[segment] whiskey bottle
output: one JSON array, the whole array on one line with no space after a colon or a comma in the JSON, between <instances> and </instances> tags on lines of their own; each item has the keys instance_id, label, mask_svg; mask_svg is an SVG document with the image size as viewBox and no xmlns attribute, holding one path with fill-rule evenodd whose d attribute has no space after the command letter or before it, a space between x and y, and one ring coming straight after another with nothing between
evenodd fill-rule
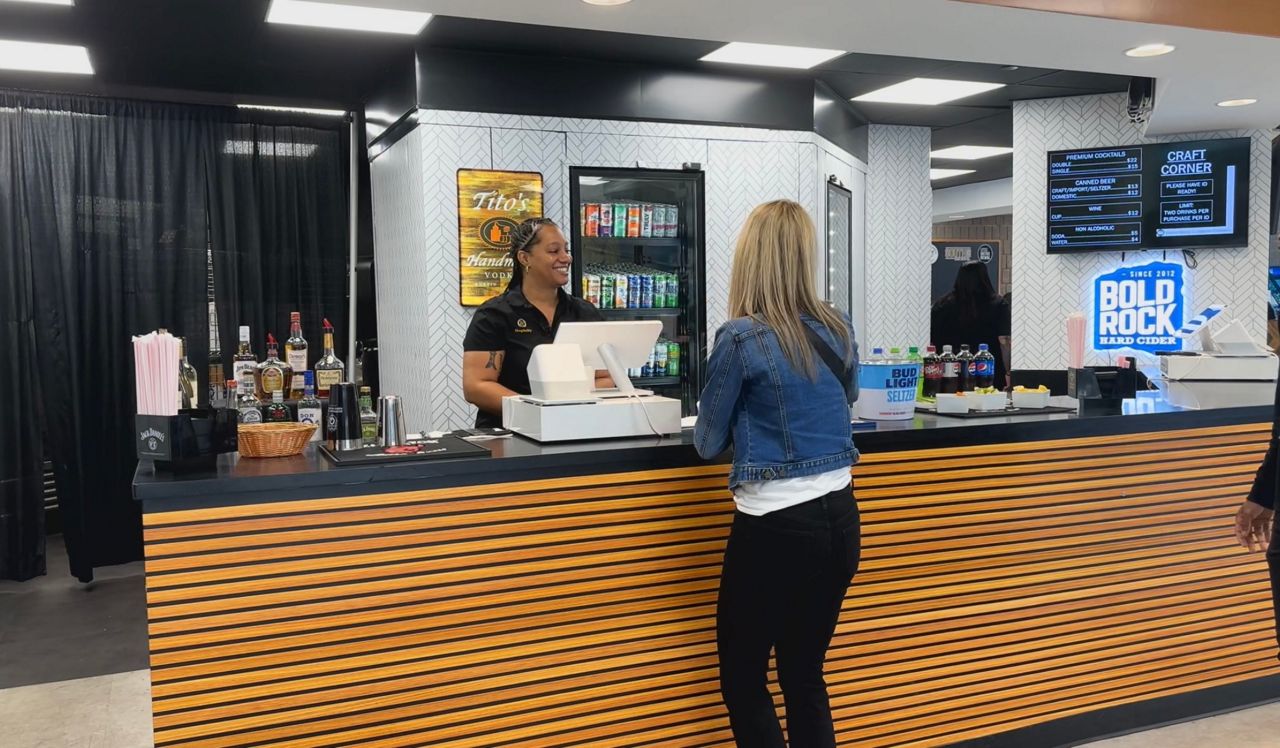
<instances>
[{"instance_id":1,"label":"whiskey bottle","mask_svg":"<svg viewBox=\"0 0 1280 748\"><path fill-rule=\"evenodd\" d=\"M364 386L359 389L359 400L362 441L363 447L373 447L378 446L377 417L372 405L371 387Z\"/></svg>"},{"instance_id":2,"label":"whiskey bottle","mask_svg":"<svg viewBox=\"0 0 1280 748\"><path fill-rule=\"evenodd\" d=\"M304 375L304 395L297 405L297 422L302 423L309 423L317 426L310 440L314 442L322 440L324 423L322 402L315 397L314 376L315 372L307 371Z\"/></svg>"},{"instance_id":3,"label":"whiskey bottle","mask_svg":"<svg viewBox=\"0 0 1280 748\"><path fill-rule=\"evenodd\" d=\"M256 372L258 363L250 347L250 326L241 325L239 329L239 347L233 358L233 376L237 382L240 396L251 395L255 389Z\"/></svg>"},{"instance_id":4,"label":"whiskey bottle","mask_svg":"<svg viewBox=\"0 0 1280 748\"><path fill-rule=\"evenodd\" d=\"M322 399L328 398L330 389L333 385L343 381L345 367L342 361L335 356L334 349L334 329L327 319L323 319L323 326L324 331L323 340L323 355L314 366L316 387L318 396Z\"/></svg>"},{"instance_id":5,"label":"whiskey bottle","mask_svg":"<svg viewBox=\"0 0 1280 748\"><path fill-rule=\"evenodd\" d=\"M291 415L288 407L284 401L284 391L281 389L272 390L272 401L263 408L265 422L287 422L292 421Z\"/></svg>"},{"instance_id":6,"label":"whiskey bottle","mask_svg":"<svg viewBox=\"0 0 1280 748\"><path fill-rule=\"evenodd\" d=\"M292 370L288 363L278 358L278 344L274 336L268 333L267 340L267 356L265 360L257 365L256 393L260 401L266 402L272 399L274 393L278 391L283 395L287 393L291 384Z\"/></svg>"},{"instance_id":7,"label":"whiskey bottle","mask_svg":"<svg viewBox=\"0 0 1280 748\"><path fill-rule=\"evenodd\" d=\"M302 396L304 388L304 382L303 373L308 370L308 344L302 333L299 312L292 312L290 316L291 324L290 335L285 344L285 359L293 371L293 376L290 397L295 398Z\"/></svg>"},{"instance_id":8,"label":"whiskey bottle","mask_svg":"<svg viewBox=\"0 0 1280 748\"><path fill-rule=\"evenodd\" d=\"M256 398L251 391L241 391L239 382L235 383L230 394L230 403L234 403L238 411L238 422L244 424L263 423L263 415Z\"/></svg>"},{"instance_id":9,"label":"whiskey bottle","mask_svg":"<svg viewBox=\"0 0 1280 748\"><path fill-rule=\"evenodd\" d=\"M198 408L198 376L196 370L190 363L187 355L185 338L179 337L179 385L182 408Z\"/></svg>"}]
</instances>

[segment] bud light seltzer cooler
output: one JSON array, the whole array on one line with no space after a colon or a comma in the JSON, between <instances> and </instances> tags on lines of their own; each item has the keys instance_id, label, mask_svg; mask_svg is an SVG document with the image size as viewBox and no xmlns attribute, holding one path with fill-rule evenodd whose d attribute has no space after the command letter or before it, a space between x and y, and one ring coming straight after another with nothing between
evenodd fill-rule
<instances>
[{"instance_id":1,"label":"bud light seltzer cooler","mask_svg":"<svg viewBox=\"0 0 1280 748\"><path fill-rule=\"evenodd\" d=\"M899 360L890 359L862 362L859 367L859 395L856 405L859 418L871 420L908 420L914 416L917 385L921 372L920 364Z\"/></svg>"}]
</instances>

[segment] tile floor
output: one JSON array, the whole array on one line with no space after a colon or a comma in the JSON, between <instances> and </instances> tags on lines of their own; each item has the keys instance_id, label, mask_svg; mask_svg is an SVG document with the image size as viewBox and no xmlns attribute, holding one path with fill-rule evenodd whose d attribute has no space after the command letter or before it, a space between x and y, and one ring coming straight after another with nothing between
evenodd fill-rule
<instances>
[{"instance_id":1,"label":"tile floor","mask_svg":"<svg viewBox=\"0 0 1280 748\"><path fill-rule=\"evenodd\" d=\"M52 537L49 543L48 576L22 583L0 581L0 745L4 748L151 748L152 740L143 571L141 562L95 570L95 583L85 587L69 576L61 537ZM1280 702L1183 724L1087 744L1087 748L1280 748ZM57 656L74 648L75 657Z\"/></svg>"}]
</instances>

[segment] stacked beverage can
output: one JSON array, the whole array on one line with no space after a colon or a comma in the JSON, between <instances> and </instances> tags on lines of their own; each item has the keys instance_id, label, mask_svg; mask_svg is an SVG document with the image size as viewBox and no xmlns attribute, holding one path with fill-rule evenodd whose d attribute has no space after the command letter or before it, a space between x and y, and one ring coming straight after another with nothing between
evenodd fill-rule
<instances>
[{"instance_id":1,"label":"stacked beverage can","mask_svg":"<svg viewBox=\"0 0 1280 748\"><path fill-rule=\"evenodd\" d=\"M618 202L613 204L612 237L623 237L627 236L627 227L628 207L626 203Z\"/></svg>"},{"instance_id":2,"label":"stacked beverage can","mask_svg":"<svg viewBox=\"0 0 1280 748\"><path fill-rule=\"evenodd\" d=\"M646 273L641 276L641 295L639 304L640 308L654 308L654 298L653 294L654 286L654 275L650 273Z\"/></svg>"},{"instance_id":3,"label":"stacked beverage can","mask_svg":"<svg viewBox=\"0 0 1280 748\"><path fill-rule=\"evenodd\" d=\"M612 203L601 203L599 213L599 226L597 236L604 237L611 237L613 233L614 207Z\"/></svg>"},{"instance_id":4,"label":"stacked beverage can","mask_svg":"<svg viewBox=\"0 0 1280 748\"><path fill-rule=\"evenodd\" d=\"M637 238L641 236L641 206L636 203L629 203L627 206L627 217L626 232L625 236L629 238Z\"/></svg>"},{"instance_id":5,"label":"stacked beverage can","mask_svg":"<svg viewBox=\"0 0 1280 748\"><path fill-rule=\"evenodd\" d=\"M583 232L583 236L598 236L599 232L600 218L600 211L601 207L599 203L587 203L585 206L585 220Z\"/></svg>"},{"instance_id":6,"label":"stacked beverage can","mask_svg":"<svg viewBox=\"0 0 1280 748\"><path fill-rule=\"evenodd\" d=\"M599 308L606 309L613 309L615 298L615 279L613 275L607 271L602 273L600 277L601 283Z\"/></svg>"},{"instance_id":7,"label":"stacked beverage can","mask_svg":"<svg viewBox=\"0 0 1280 748\"><path fill-rule=\"evenodd\" d=\"M681 356L679 343L672 341L667 344L667 357L666 376L680 376L680 368Z\"/></svg>"},{"instance_id":8,"label":"stacked beverage can","mask_svg":"<svg viewBox=\"0 0 1280 748\"><path fill-rule=\"evenodd\" d=\"M615 291L614 308L619 309L624 309L628 308L629 294L629 279L628 275L621 273L614 274Z\"/></svg>"},{"instance_id":9,"label":"stacked beverage can","mask_svg":"<svg viewBox=\"0 0 1280 748\"><path fill-rule=\"evenodd\" d=\"M668 359L668 343L665 339L659 338L654 347L654 363L652 369L654 376L665 376L667 371Z\"/></svg>"},{"instance_id":10,"label":"stacked beverage can","mask_svg":"<svg viewBox=\"0 0 1280 748\"><path fill-rule=\"evenodd\" d=\"M653 204L645 203L641 205L641 220L640 237L649 238L655 236L654 231L655 226L654 221L655 207Z\"/></svg>"}]
</instances>

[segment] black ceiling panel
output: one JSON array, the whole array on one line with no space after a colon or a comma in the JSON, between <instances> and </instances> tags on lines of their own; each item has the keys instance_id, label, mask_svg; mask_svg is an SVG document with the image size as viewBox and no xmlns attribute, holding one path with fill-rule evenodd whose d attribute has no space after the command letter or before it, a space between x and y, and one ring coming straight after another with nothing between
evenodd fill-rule
<instances>
[{"instance_id":1,"label":"black ceiling panel","mask_svg":"<svg viewBox=\"0 0 1280 748\"><path fill-rule=\"evenodd\" d=\"M3 38L87 45L97 73L92 77L0 71L0 86L223 103L249 101L356 108L412 69L416 40L410 37L265 24L269 0L76 0L75 7L0 2L0 34ZM424 50L540 57L563 61L564 76L592 86L607 85L609 64L722 73L728 78L779 81L819 78L844 100L917 76L1001 82L1007 87L940 106L853 103L853 108L870 122L931 127L935 145L1011 145L1011 101L1126 90L1127 76L882 55L851 53L806 72L701 63L698 58L721 45L713 41L667 38L436 16L421 35ZM979 172L938 184L939 188L1008 175L1008 157L967 164ZM656 86L644 107L662 107L664 96L689 96L689 81L676 76ZM463 66L429 72L433 85L444 92L468 85L468 72ZM636 97L635 81L614 81L615 95ZM704 101L709 111L717 106L714 96ZM751 103L745 94L735 99ZM662 111L647 112L660 119Z\"/></svg>"},{"instance_id":2,"label":"black ceiling panel","mask_svg":"<svg viewBox=\"0 0 1280 748\"><path fill-rule=\"evenodd\" d=\"M854 101L851 105L871 123L922 126L937 128L953 126L988 117L999 112L999 108L983 108L947 105L929 106L898 104L859 102Z\"/></svg>"}]
</instances>

